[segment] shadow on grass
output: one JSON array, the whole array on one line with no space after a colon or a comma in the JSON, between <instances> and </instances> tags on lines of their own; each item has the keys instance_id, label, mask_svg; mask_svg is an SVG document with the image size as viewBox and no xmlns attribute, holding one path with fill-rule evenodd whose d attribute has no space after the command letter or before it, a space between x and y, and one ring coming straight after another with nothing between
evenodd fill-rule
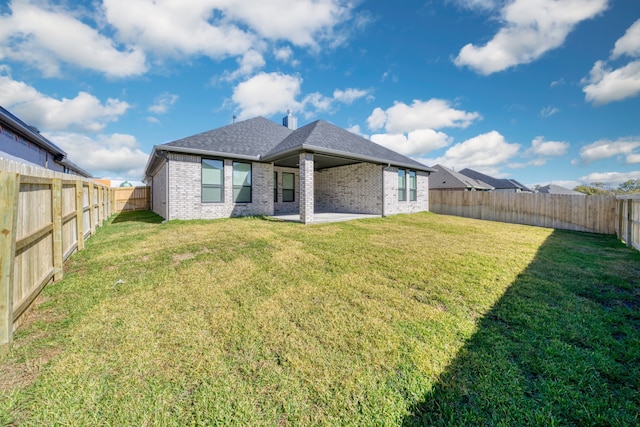
<instances>
[{"instance_id":1,"label":"shadow on grass","mask_svg":"<svg viewBox=\"0 0 640 427\"><path fill-rule=\"evenodd\" d=\"M486 316L479 322L477 331L458 354L455 360L442 375L433 390L417 405L410 410L411 415L404 419L404 426L437 425L639 425L640 417L640 253L626 248L612 236L556 231L546 240L533 261Z\"/></svg>"},{"instance_id":2,"label":"shadow on grass","mask_svg":"<svg viewBox=\"0 0 640 427\"><path fill-rule=\"evenodd\" d=\"M163 218L151 211L135 211L133 212L123 212L118 214L111 222L115 224L117 223L130 222L138 222L154 224L159 224L163 222Z\"/></svg>"}]
</instances>

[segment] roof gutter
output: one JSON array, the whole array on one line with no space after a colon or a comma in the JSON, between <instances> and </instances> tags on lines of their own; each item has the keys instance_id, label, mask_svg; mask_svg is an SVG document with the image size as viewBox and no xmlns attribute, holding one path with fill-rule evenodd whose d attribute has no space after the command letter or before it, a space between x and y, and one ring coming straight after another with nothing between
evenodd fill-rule
<instances>
[{"instance_id":1,"label":"roof gutter","mask_svg":"<svg viewBox=\"0 0 640 427\"><path fill-rule=\"evenodd\" d=\"M192 154L218 157L235 158L239 159L246 160L260 161L260 156L245 155L226 152L219 152L207 150L198 149L181 147L177 147L166 145L162 145L162 151L175 152L187 154ZM157 146L154 146L154 150Z\"/></svg>"},{"instance_id":2,"label":"roof gutter","mask_svg":"<svg viewBox=\"0 0 640 427\"><path fill-rule=\"evenodd\" d=\"M57 157L56 160L59 161L66 157L67 153L48 140L40 134L31 129L31 128L19 119L11 114L7 115L0 109L0 124L9 128L23 137L34 141L42 145L46 149L50 151Z\"/></svg>"}]
</instances>

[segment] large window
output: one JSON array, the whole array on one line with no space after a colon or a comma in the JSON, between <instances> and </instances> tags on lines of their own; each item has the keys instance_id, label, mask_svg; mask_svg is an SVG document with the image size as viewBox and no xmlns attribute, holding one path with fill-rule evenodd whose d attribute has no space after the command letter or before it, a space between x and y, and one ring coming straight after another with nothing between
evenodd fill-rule
<instances>
[{"instance_id":1,"label":"large window","mask_svg":"<svg viewBox=\"0 0 640 427\"><path fill-rule=\"evenodd\" d=\"M273 188L274 202L277 202L278 200L278 173L276 172L274 172L273 178L274 184Z\"/></svg>"},{"instance_id":2,"label":"large window","mask_svg":"<svg viewBox=\"0 0 640 427\"><path fill-rule=\"evenodd\" d=\"M417 201L417 189L416 172L411 170L409 172L409 200L412 201Z\"/></svg>"},{"instance_id":3,"label":"large window","mask_svg":"<svg viewBox=\"0 0 640 427\"><path fill-rule=\"evenodd\" d=\"M295 176L293 173L289 173L283 172L282 175L282 202L293 202L295 198Z\"/></svg>"},{"instance_id":4,"label":"large window","mask_svg":"<svg viewBox=\"0 0 640 427\"><path fill-rule=\"evenodd\" d=\"M406 201L406 170L404 169L399 169L398 172L398 200L401 201Z\"/></svg>"},{"instance_id":5,"label":"large window","mask_svg":"<svg viewBox=\"0 0 640 427\"><path fill-rule=\"evenodd\" d=\"M224 202L224 164L222 160L202 159L202 187L201 192L202 202Z\"/></svg>"},{"instance_id":6,"label":"large window","mask_svg":"<svg viewBox=\"0 0 640 427\"><path fill-rule=\"evenodd\" d=\"M251 203L252 199L251 174L252 169L250 163L233 162L233 201L237 203Z\"/></svg>"}]
</instances>

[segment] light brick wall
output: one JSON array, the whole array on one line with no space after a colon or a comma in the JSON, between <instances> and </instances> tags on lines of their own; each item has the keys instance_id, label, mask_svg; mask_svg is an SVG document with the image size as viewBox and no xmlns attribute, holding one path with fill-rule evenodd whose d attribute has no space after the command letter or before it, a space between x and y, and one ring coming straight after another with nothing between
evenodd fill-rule
<instances>
[{"instance_id":1,"label":"light brick wall","mask_svg":"<svg viewBox=\"0 0 640 427\"><path fill-rule=\"evenodd\" d=\"M315 208L317 212L325 211L332 212L361 213L382 215L382 182L383 166L367 163L356 164L337 167L316 172L315 177Z\"/></svg>"},{"instance_id":2,"label":"light brick wall","mask_svg":"<svg viewBox=\"0 0 640 427\"><path fill-rule=\"evenodd\" d=\"M383 215L391 215L401 213L411 213L424 211L428 211L429 207L428 197L429 179L428 173L419 171L416 172L417 195L417 201L409 201L409 181L407 175L406 188L407 192L406 197L406 201L398 201L398 167L387 167L384 171L384 184L385 190L384 207L384 211Z\"/></svg>"},{"instance_id":3,"label":"light brick wall","mask_svg":"<svg viewBox=\"0 0 640 427\"><path fill-rule=\"evenodd\" d=\"M299 157L300 173L300 219L305 224L313 222L314 214L314 202L315 198L314 191L314 158L312 153L306 153L302 152Z\"/></svg>"},{"instance_id":4,"label":"light brick wall","mask_svg":"<svg viewBox=\"0 0 640 427\"><path fill-rule=\"evenodd\" d=\"M224 203L203 203L201 199L201 156L196 156L171 153L169 157L169 219L215 219L236 216L263 215L273 215L273 166L269 164L252 162L252 203L233 203L233 160L224 158Z\"/></svg>"},{"instance_id":5,"label":"light brick wall","mask_svg":"<svg viewBox=\"0 0 640 427\"><path fill-rule=\"evenodd\" d=\"M300 185L299 170L294 168L287 168L274 166L273 171L278 173L278 202L274 202L274 213L295 213L299 212L300 193L299 195ZM294 202L283 202L282 191L283 191L282 182L282 173L285 172L294 174ZM274 192L272 188L270 192Z\"/></svg>"}]
</instances>

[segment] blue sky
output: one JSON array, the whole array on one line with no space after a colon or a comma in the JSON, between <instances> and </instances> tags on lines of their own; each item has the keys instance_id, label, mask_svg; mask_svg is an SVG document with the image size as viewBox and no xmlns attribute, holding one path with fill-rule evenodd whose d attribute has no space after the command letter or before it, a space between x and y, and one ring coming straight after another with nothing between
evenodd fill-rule
<instances>
[{"instance_id":1,"label":"blue sky","mask_svg":"<svg viewBox=\"0 0 640 427\"><path fill-rule=\"evenodd\" d=\"M290 108L301 125L321 118L430 165L439 163L457 170L468 167L499 177L511 177L529 185L553 183L570 187L599 181L614 187L628 179L640 179L640 2L633 0L449 0L410 1L272 0L105 0L99 1L5 0L0 3L0 104L32 125L67 152L70 159L101 178L140 180L152 146L229 124L235 116L240 120L260 115L279 122Z\"/></svg>"}]
</instances>

